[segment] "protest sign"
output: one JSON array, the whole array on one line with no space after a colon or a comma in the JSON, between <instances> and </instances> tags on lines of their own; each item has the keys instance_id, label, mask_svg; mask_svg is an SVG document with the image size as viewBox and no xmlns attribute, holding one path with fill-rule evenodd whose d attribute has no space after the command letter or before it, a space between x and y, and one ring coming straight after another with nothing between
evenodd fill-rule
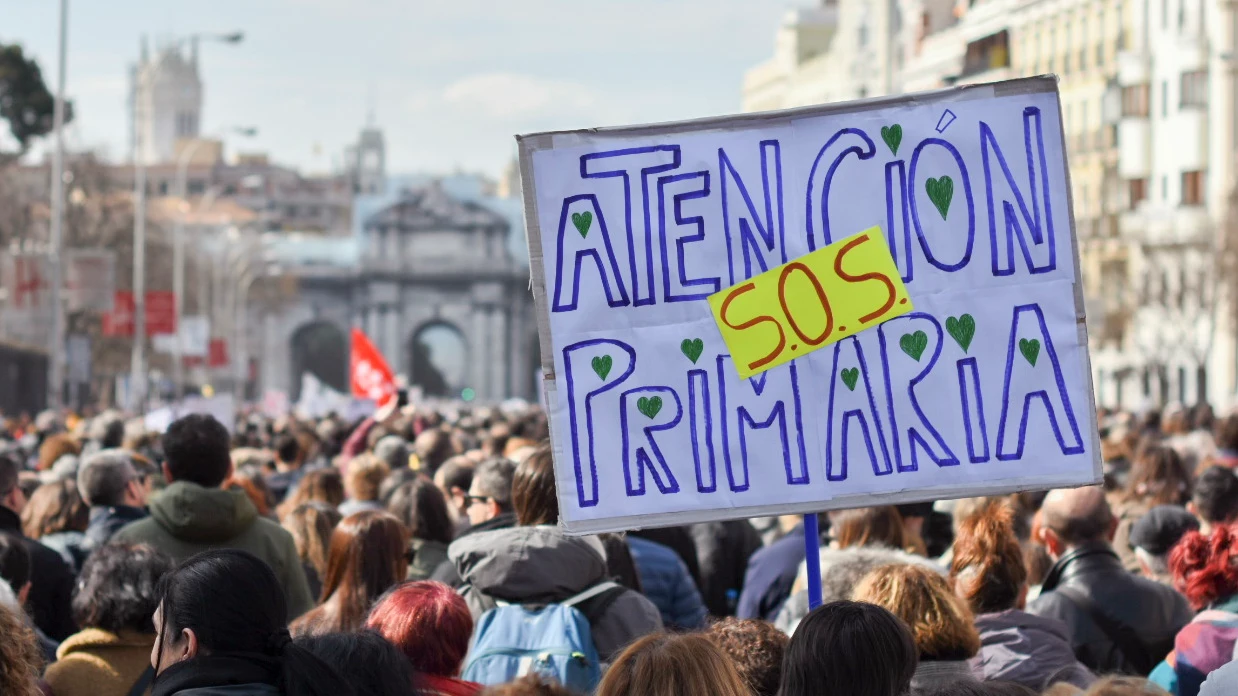
<instances>
[{"instance_id":1,"label":"protest sign","mask_svg":"<svg viewBox=\"0 0 1238 696\"><path fill-rule=\"evenodd\" d=\"M1055 79L1031 78L908 96L653 126L538 134L519 138L529 243L562 521L577 533L1090 484L1101 477L1065 148Z\"/></svg>"}]
</instances>

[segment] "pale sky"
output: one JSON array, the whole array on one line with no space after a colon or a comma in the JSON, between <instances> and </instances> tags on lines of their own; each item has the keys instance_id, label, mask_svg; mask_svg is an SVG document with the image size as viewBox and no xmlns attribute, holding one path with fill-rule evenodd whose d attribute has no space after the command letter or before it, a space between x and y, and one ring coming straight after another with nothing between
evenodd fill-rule
<instances>
[{"instance_id":1,"label":"pale sky","mask_svg":"<svg viewBox=\"0 0 1238 696\"><path fill-rule=\"evenodd\" d=\"M703 117L739 111L742 72L771 55L775 30L785 8L809 0L208 0L71 0L67 91L79 115L69 134L70 148L104 148L112 159L128 157L127 74L138 55L140 37L178 36L199 31L245 31L242 45L203 44L202 61L205 96L203 132L208 135L233 126L256 126L257 138L229 142L229 150L268 151L275 161L318 172L331 169L364 122L371 101L387 140L390 172L500 171L514 153L514 133ZM50 87L56 78L57 1L51 0L0 0L0 42L19 42L38 59Z\"/></svg>"}]
</instances>

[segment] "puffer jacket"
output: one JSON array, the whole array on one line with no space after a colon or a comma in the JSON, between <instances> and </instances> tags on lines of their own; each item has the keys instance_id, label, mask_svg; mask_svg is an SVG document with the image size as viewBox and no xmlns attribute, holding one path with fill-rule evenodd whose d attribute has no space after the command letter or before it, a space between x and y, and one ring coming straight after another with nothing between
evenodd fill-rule
<instances>
[{"instance_id":1,"label":"puffer jacket","mask_svg":"<svg viewBox=\"0 0 1238 696\"><path fill-rule=\"evenodd\" d=\"M1060 621L1041 617L1019 610L1011 610L980 615L974 620L982 642L979 654L970 661L974 670L986 680L1016 682L1038 693L1061 681L1086 690L1095 680L1095 676L1076 659L1069 638L1066 625Z\"/></svg>"},{"instance_id":2,"label":"puffer jacket","mask_svg":"<svg viewBox=\"0 0 1238 696\"><path fill-rule=\"evenodd\" d=\"M676 629L696 629L704 626L707 610L685 564L672 549L640 537L628 536L628 543L639 574L643 594L658 607L665 627Z\"/></svg>"},{"instance_id":3,"label":"puffer jacket","mask_svg":"<svg viewBox=\"0 0 1238 696\"><path fill-rule=\"evenodd\" d=\"M1066 624L1074 653L1084 665L1098 673L1118 672L1144 676L1171 651L1176 634L1191 620L1193 613L1185 599L1173 589L1127 572L1108 543L1096 542L1072 550L1057 560L1046 577L1040 596L1028 605L1027 612L1040 616L1061 620ZM1063 592L1064 587L1091 599L1108 621L1120 626L1137 640L1144 655L1126 655L1083 606ZM1136 664L1142 660L1151 662L1144 665Z\"/></svg>"},{"instance_id":4,"label":"puffer jacket","mask_svg":"<svg viewBox=\"0 0 1238 696\"><path fill-rule=\"evenodd\" d=\"M1149 680L1175 696L1196 696L1208 675L1232 662L1238 649L1238 594L1215 603L1199 613L1176 637L1174 650L1149 676Z\"/></svg>"},{"instance_id":5,"label":"puffer jacket","mask_svg":"<svg viewBox=\"0 0 1238 696\"><path fill-rule=\"evenodd\" d=\"M519 604L547 604L562 601L608 579L607 567L601 542L595 537L568 537L557 526L516 527L472 534L452 542L447 555L466 584L459 589L476 620L497 605L496 600ZM606 661L634 639L662 629L663 623L657 607L641 594L626 589L591 625L593 641L602 660Z\"/></svg>"},{"instance_id":6,"label":"puffer jacket","mask_svg":"<svg viewBox=\"0 0 1238 696\"><path fill-rule=\"evenodd\" d=\"M870 571L880 566L892 564L919 564L941 573L942 569L925 558L887 547L871 546L843 549L821 548L820 556L823 602L850 599L853 590ZM798 624L809 612L807 590L799 590L787 601L774 622L776 627L789 635L793 634ZM807 565L802 563L796 579L796 587L807 587Z\"/></svg>"},{"instance_id":7,"label":"puffer jacket","mask_svg":"<svg viewBox=\"0 0 1238 696\"><path fill-rule=\"evenodd\" d=\"M244 550L263 560L272 568L285 593L290 619L301 615L313 607L307 581L291 535L273 521L260 517L254 505L243 491L208 488L193 483L177 481L150 500L150 516L126 525L111 538L115 542L148 544L167 554L178 563L200 552L212 549L227 548Z\"/></svg>"}]
</instances>

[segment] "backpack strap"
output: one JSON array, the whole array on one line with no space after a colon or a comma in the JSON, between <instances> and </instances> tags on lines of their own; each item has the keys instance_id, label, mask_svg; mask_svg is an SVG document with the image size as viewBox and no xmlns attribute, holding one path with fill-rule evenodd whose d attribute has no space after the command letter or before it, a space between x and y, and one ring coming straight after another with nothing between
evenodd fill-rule
<instances>
[{"instance_id":1,"label":"backpack strap","mask_svg":"<svg viewBox=\"0 0 1238 696\"><path fill-rule=\"evenodd\" d=\"M1060 586L1052 590L1065 597L1085 613L1110 640L1139 675L1147 675L1155 666L1146 647L1132 627L1120 623L1106 615L1091 597L1085 592L1071 586Z\"/></svg>"},{"instance_id":2,"label":"backpack strap","mask_svg":"<svg viewBox=\"0 0 1238 696\"><path fill-rule=\"evenodd\" d=\"M619 584L612 581L604 581L560 602L561 605L571 607L581 604L610 590L621 587Z\"/></svg>"}]
</instances>

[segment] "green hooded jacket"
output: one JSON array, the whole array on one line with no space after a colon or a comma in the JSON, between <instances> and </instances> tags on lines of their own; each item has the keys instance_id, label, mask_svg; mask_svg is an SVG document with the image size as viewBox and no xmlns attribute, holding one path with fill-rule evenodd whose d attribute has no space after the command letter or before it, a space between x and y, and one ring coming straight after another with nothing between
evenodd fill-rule
<instances>
[{"instance_id":1,"label":"green hooded jacket","mask_svg":"<svg viewBox=\"0 0 1238 696\"><path fill-rule=\"evenodd\" d=\"M292 536L275 522L259 516L256 508L242 491L203 487L192 482L177 481L149 500L150 517L128 523L112 537L112 542L148 544L167 554L178 564L199 552L221 548L240 549L253 554L270 565L284 590L287 602L290 622L314 606Z\"/></svg>"}]
</instances>

